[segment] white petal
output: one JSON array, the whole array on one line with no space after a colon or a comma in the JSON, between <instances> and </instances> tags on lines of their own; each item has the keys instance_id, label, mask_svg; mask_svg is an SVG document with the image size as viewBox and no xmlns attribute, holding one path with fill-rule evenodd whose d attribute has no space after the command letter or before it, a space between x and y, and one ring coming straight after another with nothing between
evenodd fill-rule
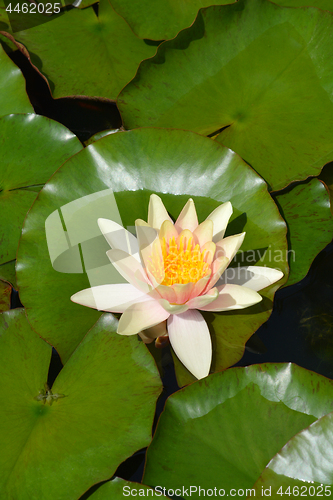
<instances>
[{"instance_id":1,"label":"white petal","mask_svg":"<svg viewBox=\"0 0 333 500\"><path fill-rule=\"evenodd\" d=\"M189 199L183 208L177 219L175 223L175 227L178 232L180 232L186 229L190 230L192 233L198 226L198 220L195 205L192 199Z\"/></svg>"},{"instance_id":2,"label":"white petal","mask_svg":"<svg viewBox=\"0 0 333 500\"><path fill-rule=\"evenodd\" d=\"M201 379L207 376L210 370L212 355L212 348L211 339L207 324L201 314L195 310L190 310L180 315L174 315L170 316L167 323L168 332L171 344L177 356L184 365L196 378Z\"/></svg>"},{"instance_id":3,"label":"white petal","mask_svg":"<svg viewBox=\"0 0 333 500\"><path fill-rule=\"evenodd\" d=\"M233 211L232 206L230 202L226 202L218 207L208 216L206 220L212 220L214 225L213 236L213 242L217 242L223 238L226 228Z\"/></svg>"},{"instance_id":4,"label":"white petal","mask_svg":"<svg viewBox=\"0 0 333 500\"><path fill-rule=\"evenodd\" d=\"M227 285L218 286L219 295L214 301L209 304L205 306L200 307L201 310L208 311L213 311L217 312L230 310L243 309L251 306L261 301L262 297L255 291L249 288L241 286L230 284L225 284Z\"/></svg>"},{"instance_id":5,"label":"white petal","mask_svg":"<svg viewBox=\"0 0 333 500\"><path fill-rule=\"evenodd\" d=\"M197 226L193 233L195 239L195 243L199 244L201 248L207 243L211 241L212 241L213 233L213 222L210 220L206 220L201 223L201 224Z\"/></svg>"},{"instance_id":6,"label":"white petal","mask_svg":"<svg viewBox=\"0 0 333 500\"><path fill-rule=\"evenodd\" d=\"M107 284L86 289L76 293L71 298L72 301L78 304L103 311L121 313L134 303L151 300L151 298L130 284Z\"/></svg>"},{"instance_id":7,"label":"white petal","mask_svg":"<svg viewBox=\"0 0 333 500\"><path fill-rule=\"evenodd\" d=\"M216 243L216 247L215 258L223 256L225 256L229 259L229 263L233 259L243 242L246 233L245 232L231 236L225 238Z\"/></svg>"},{"instance_id":8,"label":"white petal","mask_svg":"<svg viewBox=\"0 0 333 500\"><path fill-rule=\"evenodd\" d=\"M114 249L106 252L107 255L111 262L120 274L130 283L137 288L141 289L144 293L148 293L151 289L151 287L145 272L141 264L132 256L121 250Z\"/></svg>"},{"instance_id":9,"label":"white petal","mask_svg":"<svg viewBox=\"0 0 333 500\"><path fill-rule=\"evenodd\" d=\"M253 266L245 266L247 267L230 268L226 270L216 285L220 285L225 283L239 285L243 285L253 290L258 291L280 280L284 274L279 270L267 267Z\"/></svg>"},{"instance_id":10,"label":"white petal","mask_svg":"<svg viewBox=\"0 0 333 500\"><path fill-rule=\"evenodd\" d=\"M99 218L97 222L102 233L112 249L120 249L133 256L140 262L139 249L137 238L119 224L111 220Z\"/></svg>"},{"instance_id":11,"label":"white petal","mask_svg":"<svg viewBox=\"0 0 333 500\"><path fill-rule=\"evenodd\" d=\"M216 287L210 290L204 295L199 296L192 299L187 302L187 305L189 309L202 309L202 307L212 302L218 297L219 293Z\"/></svg>"},{"instance_id":12,"label":"white petal","mask_svg":"<svg viewBox=\"0 0 333 500\"><path fill-rule=\"evenodd\" d=\"M140 252L140 255L143 263L146 268L149 267L149 261L154 253L156 259L160 262L163 268L163 259L162 252L157 230L156 230L149 226L144 226L140 224L138 220L134 222L136 222L136 230Z\"/></svg>"},{"instance_id":13,"label":"white petal","mask_svg":"<svg viewBox=\"0 0 333 500\"><path fill-rule=\"evenodd\" d=\"M151 300L131 305L124 313L123 313L119 321L117 333L124 335L131 335L159 324L168 318L170 314L155 300Z\"/></svg>"},{"instance_id":14,"label":"white petal","mask_svg":"<svg viewBox=\"0 0 333 500\"><path fill-rule=\"evenodd\" d=\"M160 230L162 224L165 220L169 220L172 222L171 218L170 218L166 209L160 197L154 194L151 194L148 209L148 224L155 229Z\"/></svg>"},{"instance_id":15,"label":"white petal","mask_svg":"<svg viewBox=\"0 0 333 500\"><path fill-rule=\"evenodd\" d=\"M186 311L188 310L188 308L187 304L170 304L170 302L165 299L156 299L159 303L165 310L171 314L181 314Z\"/></svg>"}]
</instances>

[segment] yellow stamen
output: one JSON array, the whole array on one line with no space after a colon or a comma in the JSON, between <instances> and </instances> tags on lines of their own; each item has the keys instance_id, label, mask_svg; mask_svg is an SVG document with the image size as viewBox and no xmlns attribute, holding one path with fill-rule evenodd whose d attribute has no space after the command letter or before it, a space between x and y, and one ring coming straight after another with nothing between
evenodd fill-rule
<instances>
[{"instance_id":1,"label":"yellow stamen","mask_svg":"<svg viewBox=\"0 0 333 500\"><path fill-rule=\"evenodd\" d=\"M153 250L149 265L149 270L162 285L170 286L174 284L186 284L190 282L195 283L208 274L210 269L209 264L205 262L205 257L206 251L201 252L199 244L194 245L193 241L193 237L188 237L180 235L178 246L175 237L171 237L167 243L164 236L160 241L163 259L162 263L158 252Z\"/></svg>"}]
</instances>

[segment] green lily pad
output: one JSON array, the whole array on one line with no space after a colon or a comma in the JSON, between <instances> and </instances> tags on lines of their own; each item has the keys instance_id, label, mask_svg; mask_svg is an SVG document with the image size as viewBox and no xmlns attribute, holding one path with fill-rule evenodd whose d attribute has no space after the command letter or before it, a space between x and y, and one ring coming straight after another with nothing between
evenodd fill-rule
<instances>
[{"instance_id":1,"label":"green lily pad","mask_svg":"<svg viewBox=\"0 0 333 500\"><path fill-rule=\"evenodd\" d=\"M16 273L15 269L16 259L11 261L4 264L0 264L0 279L7 281L13 285L15 289L17 288L16 279Z\"/></svg>"},{"instance_id":2,"label":"green lily pad","mask_svg":"<svg viewBox=\"0 0 333 500\"><path fill-rule=\"evenodd\" d=\"M194 21L200 8L212 5L212 0L193 0L189 2L185 0L155 0L152 2L148 0L110 0L112 5L116 12L126 20L136 35L141 38L157 40L164 40L174 38L181 30L190 26ZM231 3L229 0L220 0L217 4L224 4Z\"/></svg>"},{"instance_id":3,"label":"green lily pad","mask_svg":"<svg viewBox=\"0 0 333 500\"><path fill-rule=\"evenodd\" d=\"M206 490L216 487L217 491L225 489L225 496L245 497L251 494L239 491L250 489L272 457L297 433L332 410L333 382L321 376L292 364L266 364L240 368L233 368L222 373L215 374L202 381L197 382L169 397L160 419L152 442L148 449L146 466L143 481L150 486L159 485L169 489L197 487L197 492L193 491L191 498L202 498L203 492L199 497L199 486Z\"/></svg>"},{"instance_id":4,"label":"green lily pad","mask_svg":"<svg viewBox=\"0 0 333 500\"><path fill-rule=\"evenodd\" d=\"M95 134L92 136L86 141L85 142L85 146L88 146L94 142L95 142L101 138L112 134L120 131L120 129L113 129L109 130L104 130Z\"/></svg>"},{"instance_id":5,"label":"green lily pad","mask_svg":"<svg viewBox=\"0 0 333 500\"><path fill-rule=\"evenodd\" d=\"M156 57L142 63L136 77L120 94L118 103L126 129L145 126L170 127L191 130L200 134L213 136L220 132L216 140L235 151L265 179L273 190L281 189L292 181L303 179L311 175L318 175L322 166L333 158L333 140L331 132L333 125L332 81L333 61L333 19L331 14L314 8L302 9L283 8L265 0L241 0L235 4L209 7L201 10L193 26L159 47Z\"/></svg>"},{"instance_id":6,"label":"green lily pad","mask_svg":"<svg viewBox=\"0 0 333 500\"><path fill-rule=\"evenodd\" d=\"M147 44L135 36L125 21L115 13L107 0L102 0L99 5L99 14L97 18L92 7L82 10L74 9L48 23L18 33L14 36L26 46L30 53L32 62L48 79L52 89L54 98L75 95L102 97L110 99L115 99L121 90L134 76L141 61L155 54L157 48Z\"/></svg>"},{"instance_id":7,"label":"green lily pad","mask_svg":"<svg viewBox=\"0 0 333 500\"><path fill-rule=\"evenodd\" d=\"M135 338L125 339L114 333L118 322L110 315L104 315L88 334L56 379L48 398L43 389L46 381L52 348L39 338L29 325L22 309L1 314L0 358L1 384L0 389L2 404L0 411L1 422L0 441L2 451L0 461L1 470L0 485L1 499L32 500L46 499L75 500L95 483L109 478L124 459L150 442L155 403L161 388L161 383L155 366L144 346Z\"/></svg>"},{"instance_id":8,"label":"green lily pad","mask_svg":"<svg viewBox=\"0 0 333 500\"><path fill-rule=\"evenodd\" d=\"M11 296L12 288L11 284L1 279L0 280L0 313L10 310Z\"/></svg>"},{"instance_id":9,"label":"green lily pad","mask_svg":"<svg viewBox=\"0 0 333 500\"><path fill-rule=\"evenodd\" d=\"M331 0L277 0L273 3L275 3L282 6L291 7L303 7L310 6L322 9L322 10L326 10L333 11L333 1Z\"/></svg>"},{"instance_id":10,"label":"green lily pad","mask_svg":"<svg viewBox=\"0 0 333 500\"><path fill-rule=\"evenodd\" d=\"M153 492L148 486L141 484L124 480L118 477L117 477L112 480L99 487L97 491L90 496L91 500L122 500L128 496L132 498L135 496L142 497L147 497L149 498L153 496ZM161 498L169 498L159 492L155 495Z\"/></svg>"},{"instance_id":11,"label":"green lily pad","mask_svg":"<svg viewBox=\"0 0 333 500\"><path fill-rule=\"evenodd\" d=\"M21 299L26 308L29 320L37 332L57 349L63 360L68 358L100 313L71 302L71 295L90 286L122 282L105 253L109 248L97 225L97 217L112 219L126 227L133 227L136 218L146 219L150 193L159 193L169 212L175 220L190 196L194 199L200 222L223 202L231 200L234 210L226 235L247 231L238 265L255 265L279 268L285 275L285 279L263 291L264 301L248 309L223 313L203 313L211 331L214 347L213 370L223 369L237 362L243 354L245 342L269 316L275 291L286 279L288 274L287 259L286 226L268 192L264 181L233 152L214 141L186 131L150 129L140 129L132 131L115 133L102 138L68 160L43 188L26 219L18 253L17 276ZM53 243L46 244L45 226Z\"/></svg>"},{"instance_id":12,"label":"green lily pad","mask_svg":"<svg viewBox=\"0 0 333 500\"><path fill-rule=\"evenodd\" d=\"M308 184L297 186L287 193L276 196L281 212L287 223L289 231L289 257L290 273L287 285L291 285L303 279L307 273L312 262L318 253L332 240L333 234L333 218L330 209L330 201L328 193L324 185L316 179L312 179Z\"/></svg>"},{"instance_id":13,"label":"green lily pad","mask_svg":"<svg viewBox=\"0 0 333 500\"><path fill-rule=\"evenodd\" d=\"M325 165L319 177L322 182L324 182L330 197L330 201L331 211L333 214L333 163L327 163L329 164Z\"/></svg>"},{"instance_id":14,"label":"green lily pad","mask_svg":"<svg viewBox=\"0 0 333 500\"><path fill-rule=\"evenodd\" d=\"M12 113L32 113L34 112L25 89L25 80L20 70L10 59L0 44L0 86L1 90L0 101L0 116L6 115Z\"/></svg>"},{"instance_id":15,"label":"green lily pad","mask_svg":"<svg viewBox=\"0 0 333 500\"><path fill-rule=\"evenodd\" d=\"M8 115L0 118L0 134L1 160L2 164L0 186L0 204L1 208L0 237L1 241L0 264L12 261L15 257L22 226L27 212L44 184L65 160L82 149L82 145L73 133L62 125L45 117L32 114Z\"/></svg>"},{"instance_id":16,"label":"green lily pad","mask_svg":"<svg viewBox=\"0 0 333 500\"><path fill-rule=\"evenodd\" d=\"M333 413L331 412L321 418L292 438L272 460L256 482L254 488L257 495L262 489L271 491L270 498L281 498L281 491L284 495L293 497L300 496L307 498L321 496L331 496L333 484L333 470L331 464L331 458L333 451Z\"/></svg>"}]
</instances>

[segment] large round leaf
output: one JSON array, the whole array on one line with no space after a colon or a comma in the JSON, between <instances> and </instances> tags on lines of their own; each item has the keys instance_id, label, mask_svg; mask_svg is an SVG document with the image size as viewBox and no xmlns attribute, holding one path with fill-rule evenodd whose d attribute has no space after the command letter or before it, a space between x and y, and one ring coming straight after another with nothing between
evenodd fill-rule
<instances>
[{"instance_id":1,"label":"large round leaf","mask_svg":"<svg viewBox=\"0 0 333 500\"><path fill-rule=\"evenodd\" d=\"M152 443L148 448L146 468L143 480L145 484L163 486L170 489L197 487L197 492L193 491L192 498L199 498L199 486L206 490L214 487L225 490L225 496L232 496L231 489L235 489L236 499L247 494L243 493L236 494L238 490L251 488L264 468L281 447L298 432L332 410L333 382L321 376L290 364L266 364L252 366L245 368L233 368L193 384L170 397L160 418Z\"/></svg>"},{"instance_id":2,"label":"large round leaf","mask_svg":"<svg viewBox=\"0 0 333 500\"><path fill-rule=\"evenodd\" d=\"M141 38L157 40L162 40L174 38L180 30L188 27L193 23L200 8L208 6L212 4L212 0L193 0L189 2L185 0L148 0L110 0L113 7L128 23L135 33ZM217 3L222 4L232 3L228 0L221 0Z\"/></svg>"},{"instance_id":3,"label":"large round leaf","mask_svg":"<svg viewBox=\"0 0 333 500\"><path fill-rule=\"evenodd\" d=\"M270 498L281 498L281 493L293 497L300 496L308 498L319 496L332 496L333 478L332 458L333 450L333 413L329 413L318 420L291 439L271 461L254 486L257 495L263 489L270 492Z\"/></svg>"},{"instance_id":4,"label":"large round leaf","mask_svg":"<svg viewBox=\"0 0 333 500\"><path fill-rule=\"evenodd\" d=\"M12 284L15 288L17 288L16 281L15 266L16 260L13 260L1 265L0 266L0 279L7 281Z\"/></svg>"},{"instance_id":5,"label":"large round leaf","mask_svg":"<svg viewBox=\"0 0 333 500\"><path fill-rule=\"evenodd\" d=\"M1 116L11 113L27 113L34 112L25 90L25 80L19 68L14 64L5 52L2 46L0 44L0 86L1 90L0 99L0 116Z\"/></svg>"},{"instance_id":6,"label":"large round leaf","mask_svg":"<svg viewBox=\"0 0 333 500\"><path fill-rule=\"evenodd\" d=\"M95 483L109 478L124 459L149 443L156 399L160 393L161 383L152 359L142 344L135 338L125 339L114 333L118 322L110 315L104 315L89 333L58 376L47 401L44 387L47 377L51 348L32 331L22 309L1 315L0 358L0 392L3 403L0 410L1 426L0 435L1 453L0 464L1 468L0 487L2 500L31 500L75 500Z\"/></svg>"},{"instance_id":7,"label":"large round leaf","mask_svg":"<svg viewBox=\"0 0 333 500\"><path fill-rule=\"evenodd\" d=\"M120 281L105 253L109 248L97 225L98 217L112 219L126 227L133 227L136 218L146 219L150 193L159 193L169 212L175 220L190 196L194 199L200 222L223 202L230 200L235 210L227 230L228 235L246 231L246 236L239 259L240 265L258 265L280 268L287 275L286 226L268 192L264 181L234 153L210 139L185 131L149 129L140 129L129 132L121 132L103 137L67 161L42 190L26 219L18 255L17 273L21 299L27 309L29 320L38 333L56 347L63 359L68 357L99 313L71 302L71 295L89 286L86 271L92 286ZM264 301L248 309L233 312L204 314L210 328L215 348L214 369L218 370L234 364L242 355L245 343L252 334L269 316L274 292L279 284L264 290ZM44 229L45 225L50 237L47 247Z\"/></svg>"},{"instance_id":8,"label":"large round leaf","mask_svg":"<svg viewBox=\"0 0 333 500\"><path fill-rule=\"evenodd\" d=\"M304 278L307 273L312 262L318 253L332 240L333 234L333 218L330 209L330 202L329 195L324 185L316 179L312 179L308 184L296 186L287 193L276 196L281 212L287 223L289 231L289 255L290 275L288 281L288 285L295 283Z\"/></svg>"},{"instance_id":9,"label":"large round leaf","mask_svg":"<svg viewBox=\"0 0 333 500\"><path fill-rule=\"evenodd\" d=\"M331 0L275 0L274 4L275 3L282 6L293 7L300 7L311 6L325 10L333 11L333 1Z\"/></svg>"},{"instance_id":10,"label":"large round leaf","mask_svg":"<svg viewBox=\"0 0 333 500\"><path fill-rule=\"evenodd\" d=\"M11 296L12 290L12 286L8 282L1 279L0 280L0 314L4 311L8 311L10 308Z\"/></svg>"},{"instance_id":11,"label":"large round leaf","mask_svg":"<svg viewBox=\"0 0 333 500\"><path fill-rule=\"evenodd\" d=\"M161 45L155 58L142 63L136 77L121 93L118 100L126 128L146 126L171 127L191 130L206 135L214 135L224 127L217 140L237 153L265 178L273 189L280 189L292 181L318 174L323 164L333 158L333 141L331 131L333 124L332 82L333 60L333 19L330 13L314 9L301 9L283 8L265 0L241 0L234 4L203 9L192 27L180 33L176 39Z\"/></svg>"},{"instance_id":12,"label":"large round leaf","mask_svg":"<svg viewBox=\"0 0 333 500\"><path fill-rule=\"evenodd\" d=\"M48 23L18 33L14 36L28 47L32 61L49 80L53 93L53 97L62 97L72 95L85 95L115 99L122 88L134 77L139 64L142 60L152 56L156 51L156 47L147 44L135 36L125 21L115 13L107 0L101 0L99 7L99 16L97 17L92 7L82 10L74 9Z\"/></svg>"},{"instance_id":13,"label":"large round leaf","mask_svg":"<svg viewBox=\"0 0 333 500\"><path fill-rule=\"evenodd\" d=\"M0 184L0 202L1 210L0 233L1 246L0 257L0 264L8 262L15 259L17 248L23 222L27 212L35 199L42 186L65 160L82 149L82 145L74 134L62 125L45 117L32 114L12 115L0 118L1 177Z\"/></svg>"}]
</instances>

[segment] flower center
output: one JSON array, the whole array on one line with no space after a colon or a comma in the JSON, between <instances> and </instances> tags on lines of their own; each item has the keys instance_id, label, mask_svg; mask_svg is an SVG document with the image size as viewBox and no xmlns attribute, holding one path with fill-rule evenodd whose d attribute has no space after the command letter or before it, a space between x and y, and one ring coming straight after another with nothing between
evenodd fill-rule
<instances>
[{"instance_id":1,"label":"flower center","mask_svg":"<svg viewBox=\"0 0 333 500\"><path fill-rule=\"evenodd\" d=\"M161 246L163 259L164 273L164 278L161 284L168 286L175 284L186 284L190 282L195 283L208 274L210 268L209 264L204 261L206 251L201 252L199 244L194 245L192 237L188 238L181 236L179 240L179 247L177 244L174 237L170 238L167 244L165 237L161 241ZM156 260L157 256L156 254L151 257L151 270L156 278L161 277L160 271L161 267Z\"/></svg>"}]
</instances>

